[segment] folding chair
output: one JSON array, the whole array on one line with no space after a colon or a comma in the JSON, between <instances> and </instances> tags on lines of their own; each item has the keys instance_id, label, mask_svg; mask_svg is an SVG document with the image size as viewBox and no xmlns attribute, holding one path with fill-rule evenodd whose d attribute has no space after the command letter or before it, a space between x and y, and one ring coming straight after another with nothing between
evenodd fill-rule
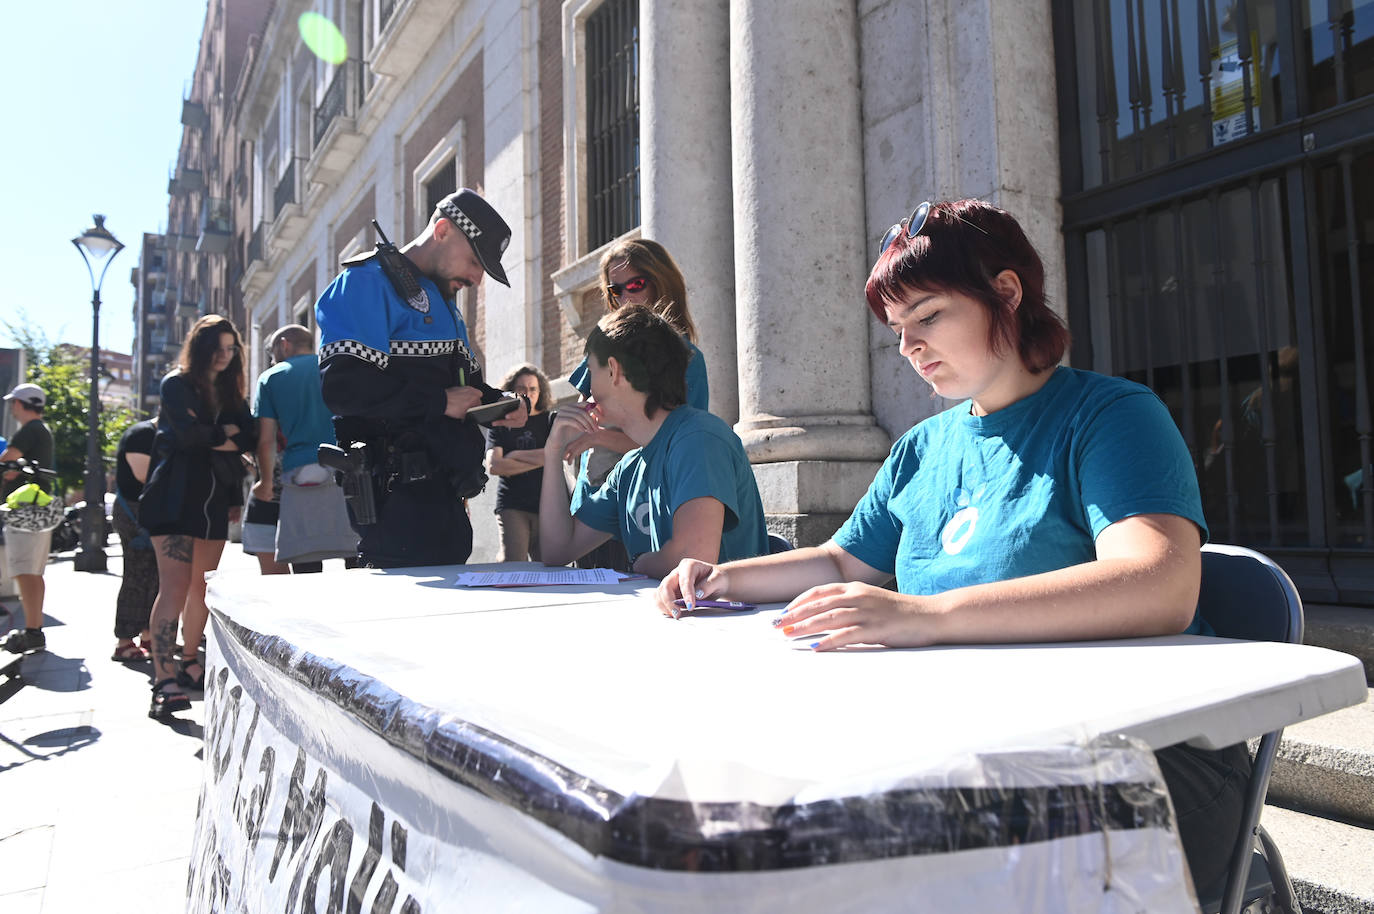
<instances>
[{"instance_id":1,"label":"folding chair","mask_svg":"<svg viewBox=\"0 0 1374 914\"><path fill-rule=\"evenodd\" d=\"M1202 615L1220 637L1298 643L1302 641L1304 625L1302 602L1291 580L1277 564L1259 552L1232 545L1210 544L1202 547L1202 571L1199 604ZM1231 858L1223 896L1199 899L1204 914L1230 914L1277 911L1286 914L1302 914L1281 856L1259 821L1282 732L1282 728L1263 735L1254 759L1252 778L1247 790L1241 828Z\"/></svg>"},{"instance_id":2,"label":"folding chair","mask_svg":"<svg viewBox=\"0 0 1374 914\"><path fill-rule=\"evenodd\" d=\"M781 552L789 551L794 548L791 542L778 534L768 534L769 550L769 554L775 554Z\"/></svg>"}]
</instances>

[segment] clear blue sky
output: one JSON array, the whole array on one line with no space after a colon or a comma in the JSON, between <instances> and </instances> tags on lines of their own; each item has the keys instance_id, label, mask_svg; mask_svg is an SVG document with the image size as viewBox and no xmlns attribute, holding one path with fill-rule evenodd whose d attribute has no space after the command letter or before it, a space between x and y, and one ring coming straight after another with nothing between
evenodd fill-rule
<instances>
[{"instance_id":1,"label":"clear blue sky","mask_svg":"<svg viewBox=\"0 0 1374 914\"><path fill-rule=\"evenodd\" d=\"M91 283L79 254L70 241L90 225L93 212L106 215L106 227L127 247L113 260L101 290L101 347L130 353L133 338L131 269L137 265L142 232L162 232L166 218L168 172L180 145L180 102L194 70L207 0L138 0L137 4L73 0L64 4L6 3L6 49L0 57L0 73L7 88L0 156L3 209L0 214L0 319L13 325L24 312L52 341L91 345ZM1 327L0 345L14 345Z\"/></svg>"}]
</instances>

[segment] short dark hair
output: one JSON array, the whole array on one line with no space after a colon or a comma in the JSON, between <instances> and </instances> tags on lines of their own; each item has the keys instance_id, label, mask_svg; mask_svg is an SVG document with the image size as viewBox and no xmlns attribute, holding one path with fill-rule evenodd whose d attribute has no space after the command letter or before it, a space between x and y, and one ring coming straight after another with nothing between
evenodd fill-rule
<instances>
[{"instance_id":1,"label":"short dark hair","mask_svg":"<svg viewBox=\"0 0 1374 914\"><path fill-rule=\"evenodd\" d=\"M1043 262L1012 215L979 199L933 203L923 226L913 239L902 231L874 265L864 290L869 308L884 323L888 306L899 306L914 291L962 293L982 303L989 313L989 349L1000 354L1014 347L1026 368L1036 374L1055 366L1063 356L1070 339L1068 328L1047 305ZM995 289L991 281L1005 269L1015 272L1022 285L1022 299L1014 309Z\"/></svg>"},{"instance_id":2,"label":"short dark hair","mask_svg":"<svg viewBox=\"0 0 1374 914\"><path fill-rule=\"evenodd\" d=\"M603 316L589 334L585 347L586 354L604 367L612 356L616 358L632 388L646 394L645 415L651 418L657 409L671 410L686 404L686 370L691 354L681 335L669 322L642 305L625 305Z\"/></svg>"}]
</instances>

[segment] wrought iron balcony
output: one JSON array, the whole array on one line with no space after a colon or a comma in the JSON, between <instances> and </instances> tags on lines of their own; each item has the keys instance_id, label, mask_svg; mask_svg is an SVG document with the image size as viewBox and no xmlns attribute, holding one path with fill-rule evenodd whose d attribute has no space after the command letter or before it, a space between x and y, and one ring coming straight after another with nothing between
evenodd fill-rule
<instances>
[{"instance_id":1,"label":"wrought iron balcony","mask_svg":"<svg viewBox=\"0 0 1374 914\"><path fill-rule=\"evenodd\" d=\"M203 191L205 187L204 174L200 169L183 166L178 169L175 180L182 192L193 193Z\"/></svg>"},{"instance_id":2,"label":"wrought iron balcony","mask_svg":"<svg viewBox=\"0 0 1374 914\"><path fill-rule=\"evenodd\" d=\"M184 98L180 121L183 125L202 130L208 123L208 117L204 105Z\"/></svg>"},{"instance_id":3,"label":"wrought iron balcony","mask_svg":"<svg viewBox=\"0 0 1374 914\"><path fill-rule=\"evenodd\" d=\"M200 213L200 228L196 248L198 253L222 254L228 252L231 236L231 209L228 199L210 197L205 200Z\"/></svg>"},{"instance_id":4,"label":"wrought iron balcony","mask_svg":"<svg viewBox=\"0 0 1374 914\"><path fill-rule=\"evenodd\" d=\"M300 202L300 196L297 178L298 171L296 158L292 158L275 188L274 195L273 219L277 218L286 205Z\"/></svg>"},{"instance_id":5,"label":"wrought iron balcony","mask_svg":"<svg viewBox=\"0 0 1374 914\"><path fill-rule=\"evenodd\" d=\"M320 104L315 110L314 119L313 146L318 147L331 124L339 117L352 115L356 109L358 91L350 91L350 87L356 79L360 62L356 60L348 60L337 68Z\"/></svg>"},{"instance_id":6,"label":"wrought iron balcony","mask_svg":"<svg viewBox=\"0 0 1374 914\"><path fill-rule=\"evenodd\" d=\"M247 248L245 270L250 265L264 261L263 242L264 228L261 222L255 228L249 240Z\"/></svg>"}]
</instances>

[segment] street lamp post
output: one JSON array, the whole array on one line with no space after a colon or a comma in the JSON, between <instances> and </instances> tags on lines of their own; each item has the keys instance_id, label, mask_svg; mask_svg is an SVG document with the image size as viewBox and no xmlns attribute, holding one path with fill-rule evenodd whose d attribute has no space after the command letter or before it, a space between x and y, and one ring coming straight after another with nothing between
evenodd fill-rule
<instances>
[{"instance_id":1,"label":"street lamp post","mask_svg":"<svg viewBox=\"0 0 1374 914\"><path fill-rule=\"evenodd\" d=\"M98 393L99 371L99 326L100 292L104 277L112 260L125 247L104 227L104 215L93 215L94 225L72 240L83 258L91 278L93 321L88 412L88 440L85 479L85 516L83 520L80 550L74 555L74 568L79 571L102 572L106 571L104 498L105 492L105 475L102 461L99 419L100 407ZM92 265L103 263L98 278Z\"/></svg>"}]
</instances>

